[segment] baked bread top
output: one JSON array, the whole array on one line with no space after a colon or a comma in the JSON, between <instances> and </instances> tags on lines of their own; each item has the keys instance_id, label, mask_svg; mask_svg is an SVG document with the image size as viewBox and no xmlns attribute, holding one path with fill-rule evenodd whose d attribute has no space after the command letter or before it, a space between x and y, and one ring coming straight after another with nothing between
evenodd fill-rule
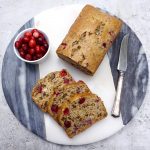
<instances>
[{"instance_id":1,"label":"baked bread top","mask_svg":"<svg viewBox=\"0 0 150 150\"><path fill-rule=\"evenodd\" d=\"M57 51L58 56L63 59L69 62L75 66L82 70L88 74L93 75L97 69L99 65L103 59L106 53L111 46L114 40L117 36L120 30L122 25L122 21L119 19L106 13L101 10L90 5L86 5L82 10L81 12L69 30L68 34L66 36L58 48Z\"/></svg>"}]
</instances>

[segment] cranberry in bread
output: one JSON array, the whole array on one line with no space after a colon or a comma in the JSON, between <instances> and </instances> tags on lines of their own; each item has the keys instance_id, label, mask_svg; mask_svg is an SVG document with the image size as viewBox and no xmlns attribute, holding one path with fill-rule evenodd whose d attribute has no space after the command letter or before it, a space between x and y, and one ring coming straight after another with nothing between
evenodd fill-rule
<instances>
[{"instance_id":1,"label":"cranberry in bread","mask_svg":"<svg viewBox=\"0 0 150 150\"><path fill-rule=\"evenodd\" d=\"M70 102L66 101L67 102L63 103L59 111L58 118L58 120L60 124L65 130L68 136L71 138L76 135L80 133L85 130L91 126L96 122L100 120L101 120L107 116L106 108L101 100L97 95L89 93L85 93L83 94L76 94L72 99L71 97Z\"/></svg>"},{"instance_id":2,"label":"cranberry in bread","mask_svg":"<svg viewBox=\"0 0 150 150\"><path fill-rule=\"evenodd\" d=\"M64 86L55 92L50 100L49 99L48 108L47 106L49 114L56 120L57 120L58 114L59 109L64 102L67 101L73 96L77 94L84 93L91 93L89 89L86 84L82 81L79 81L75 83L68 84Z\"/></svg>"},{"instance_id":3,"label":"cranberry in bread","mask_svg":"<svg viewBox=\"0 0 150 150\"><path fill-rule=\"evenodd\" d=\"M33 101L37 104L42 111L47 112L48 101L50 100L53 94L54 93L55 93L66 84L75 83L75 82L71 75L64 69L60 71L57 71L50 73L44 77L45 78L39 80L35 86L33 88L32 93L32 97Z\"/></svg>"},{"instance_id":4,"label":"cranberry in bread","mask_svg":"<svg viewBox=\"0 0 150 150\"><path fill-rule=\"evenodd\" d=\"M86 5L82 10L81 12L69 30L68 34L66 36L62 42L59 46L56 52L59 57L85 72L86 73L90 75L94 75L94 74L102 61L105 55L111 46L121 29L122 23L123 22L119 19L106 13L101 10L90 5Z\"/></svg>"}]
</instances>

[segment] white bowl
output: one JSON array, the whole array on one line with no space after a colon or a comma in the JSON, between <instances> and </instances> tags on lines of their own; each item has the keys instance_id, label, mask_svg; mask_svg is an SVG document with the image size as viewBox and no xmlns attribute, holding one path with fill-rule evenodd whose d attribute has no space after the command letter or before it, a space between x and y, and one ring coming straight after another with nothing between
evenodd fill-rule
<instances>
[{"instance_id":1,"label":"white bowl","mask_svg":"<svg viewBox=\"0 0 150 150\"><path fill-rule=\"evenodd\" d=\"M37 29L39 31L43 34L49 46L47 52L46 53L42 58L32 61L27 60L21 57L18 51L15 47L15 42L21 38L19 37L23 37L24 33L28 31L30 31L34 29L35 29L37 28L30 28L26 29L20 32L16 37L13 44L14 51L17 57L21 60L27 63L34 64L38 64L44 61L48 55L50 50L50 44L49 39L45 32L39 29Z\"/></svg>"}]
</instances>

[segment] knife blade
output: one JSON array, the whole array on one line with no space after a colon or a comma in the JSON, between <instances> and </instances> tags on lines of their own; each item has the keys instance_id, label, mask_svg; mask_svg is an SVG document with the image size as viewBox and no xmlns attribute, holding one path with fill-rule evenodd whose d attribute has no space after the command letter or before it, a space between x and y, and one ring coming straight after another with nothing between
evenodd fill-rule
<instances>
[{"instance_id":1,"label":"knife blade","mask_svg":"<svg viewBox=\"0 0 150 150\"><path fill-rule=\"evenodd\" d=\"M122 41L121 44L120 53L119 58L118 65L117 69L122 71L126 71L127 67L127 52L128 42L129 34L128 34L124 36Z\"/></svg>"},{"instance_id":2,"label":"knife blade","mask_svg":"<svg viewBox=\"0 0 150 150\"><path fill-rule=\"evenodd\" d=\"M119 58L117 69L119 72L119 76L117 88L116 94L112 110L112 113L111 113L113 117L119 117L120 115L120 106L121 94L123 83L125 72L127 68L127 60L128 44L129 34L126 34L123 38L123 39L121 43Z\"/></svg>"}]
</instances>

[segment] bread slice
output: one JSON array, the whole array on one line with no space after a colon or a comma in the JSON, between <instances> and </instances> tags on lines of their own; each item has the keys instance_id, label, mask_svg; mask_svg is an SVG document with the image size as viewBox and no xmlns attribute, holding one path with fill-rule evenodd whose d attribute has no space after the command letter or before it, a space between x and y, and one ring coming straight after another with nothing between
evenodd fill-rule
<instances>
[{"instance_id":1,"label":"bread slice","mask_svg":"<svg viewBox=\"0 0 150 150\"><path fill-rule=\"evenodd\" d=\"M33 88L32 93L32 97L33 101L37 104L42 111L47 112L47 107L49 99L51 99L52 96L54 92L58 92L56 91L58 90L64 86L64 85L72 83L76 83L75 82L71 75L64 69L63 70L50 73L44 77L45 78L39 80L35 86Z\"/></svg>"},{"instance_id":2,"label":"bread slice","mask_svg":"<svg viewBox=\"0 0 150 150\"><path fill-rule=\"evenodd\" d=\"M98 121L101 120L107 116L106 108L101 100L97 95L89 93L86 93L82 94L76 94L74 97L70 98L70 102L67 101L64 103L63 104L59 110L58 116L58 120L60 124L65 130L68 136L71 138L76 135L80 133L88 128L93 124Z\"/></svg>"},{"instance_id":3,"label":"bread slice","mask_svg":"<svg viewBox=\"0 0 150 150\"><path fill-rule=\"evenodd\" d=\"M83 93L87 92L85 93L91 93L90 89L87 86L83 81L78 81L78 82L65 85L65 86L57 91L57 93L54 93L54 94L50 100L49 99L48 110L49 114L56 120L57 120L58 111L63 102L69 100L70 98L71 97L75 95L76 94Z\"/></svg>"},{"instance_id":4,"label":"bread slice","mask_svg":"<svg viewBox=\"0 0 150 150\"><path fill-rule=\"evenodd\" d=\"M93 75L102 61L105 55L120 31L122 25L122 21L119 19L106 13L101 10L90 5L86 5L82 10L81 12L69 30L68 34L66 36L56 51L58 56L64 60L65 60L86 73L90 75Z\"/></svg>"}]
</instances>

